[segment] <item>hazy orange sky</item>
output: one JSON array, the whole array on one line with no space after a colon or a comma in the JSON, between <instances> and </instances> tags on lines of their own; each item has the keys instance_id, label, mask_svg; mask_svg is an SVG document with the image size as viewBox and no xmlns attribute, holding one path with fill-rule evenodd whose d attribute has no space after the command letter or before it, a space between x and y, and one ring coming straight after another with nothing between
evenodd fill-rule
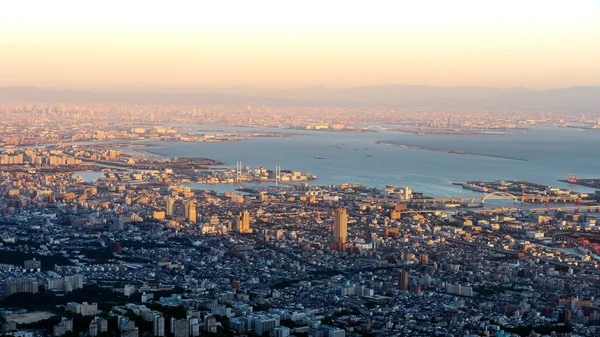
<instances>
[{"instance_id":1,"label":"hazy orange sky","mask_svg":"<svg viewBox=\"0 0 600 337\"><path fill-rule=\"evenodd\" d=\"M388 84L422 84L452 86L466 85L545 88L600 84L600 0L438 1L168 1L25 1L4 2L0 11L0 86L28 85L41 87L108 90L140 90L170 88L195 89L220 89L238 86L267 87L297 87L317 85L340 87Z\"/></svg>"}]
</instances>

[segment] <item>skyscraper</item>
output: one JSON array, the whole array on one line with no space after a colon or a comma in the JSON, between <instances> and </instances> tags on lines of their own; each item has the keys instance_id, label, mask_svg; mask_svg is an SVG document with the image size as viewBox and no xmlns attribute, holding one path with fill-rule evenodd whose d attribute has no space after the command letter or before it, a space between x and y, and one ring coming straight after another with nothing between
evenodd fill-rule
<instances>
[{"instance_id":1,"label":"skyscraper","mask_svg":"<svg viewBox=\"0 0 600 337\"><path fill-rule=\"evenodd\" d=\"M196 206L191 201L188 205L188 221L194 223L195 223L197 219L196 216Z\"/></svg>"},{"instance_id":2,"label":"skyscraper","mask_svg":"<svg viewBox=\"0 0 600 337\"><path fill-rule=\"evenodd\" d=\"M167 214L165 214L169 217L173 217L173 209L175 200L172 198L167 198Z\"/></svg>"},{"instance_id":3,"label":"skyscraper","mask_svg":"<svg viewBox=\"0 0 600 337\"><path fill-rule=\"evenodd\" d=\"M195 223L197 219L196 216L196 207L193 201L189 200L183 202L184 208L184 214L186 219L190 222L191 222Z\"/></svg>"},{"instance_id":4,"label":"skyscraper","mask_svg":"<svg viewBox=\"0 0 600 337\"><path fill-rule=\"evenodd\" d=\"M245 211L240 213L236 220L234 230L240 233L251 233L251 231L249 223L249 215L248 211Z\"/></svg>"},{"instance_id":5,"label":"skyscraper","mask_svg":"<svg viewBox=\"0 0 600 337\"><path fill-rule=\"evenodd\" d=\"M334 219L334 228L333 233L334 249L343 250L346 243L347 237L347 213L345 208L339 208L335 210Z\"/></svg>"},{"instance_id":6,"label":"skyscraper","mask_svg":"<svg viewBox=\"0 0 600 337\"><path fill-rule=\"evenodd\" d=\"M402 291L406 291L409 289L408 282L409 275L408 271L403 270L399 270L398 275L398 289Z\"/></svg>"},{"instance_id":7,"label":"skyscraper","mask_svg":"<svg viewBox=\"0 0 600 337\"><path fill-rule=\"evenodd\" d=\"M189 219L189 206L191 203L191 201L185 200L183 202L184 213L184 217L187 219Z\"/></svg>"}]
</instances>

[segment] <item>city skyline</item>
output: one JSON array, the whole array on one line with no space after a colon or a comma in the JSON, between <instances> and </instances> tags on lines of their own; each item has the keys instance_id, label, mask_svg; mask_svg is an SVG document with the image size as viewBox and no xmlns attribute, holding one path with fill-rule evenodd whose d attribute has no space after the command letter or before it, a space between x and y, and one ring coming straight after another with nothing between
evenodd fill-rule
<instances>
[{"instance_id":1,"label":"city skyline","mask_svg":"<svg viewBox=\"0 0 600 337\"><path fill-rule=\"evenodd\" d=\"M11 33L0 36L0 44L5 47L0 62L0 86L22 85L64 89L129 91L178 90L226 90L237 87L288 88L319 86L342 88L395 84L415 85L550 88L599 85L600 69L596 61L600 55L600 3L596 1L580 1L575 4L564 1L495 2L482 4L476 1L441 2L433 1L422 3L381 1L371 5L309 2L299 6L266 1L228 5L179 2L170 7L133 1L122 5L109 1L91 11L71 0L50 3L10 3L0 16L0 28Z\"/></svg>"},{"instance_id":2,"label":"city skyline","mask_svg":"<svg viewBox=\"0 0 600 337\"><path fill-rule=\"evenodd\" d=\"M109 0L101 2L27 0L3 4L0 14L0 159L0 335L16 337L163 337L266 336L275 337L600 336L600 157L593 151L600 139L600 0L457 1L282 1L220 2Z\"/></svg>"}]
</instances>

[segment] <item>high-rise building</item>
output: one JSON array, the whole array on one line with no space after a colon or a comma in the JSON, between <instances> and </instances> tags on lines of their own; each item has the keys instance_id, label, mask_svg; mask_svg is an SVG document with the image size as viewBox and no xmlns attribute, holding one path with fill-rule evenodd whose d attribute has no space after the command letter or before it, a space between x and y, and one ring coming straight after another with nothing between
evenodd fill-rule
<instances>
[{"instance_id":1,"label":"high-rise building","mask_svg":"<svg viewBox=\"0 0 600 337\"><path fill-rule=\"evenodd\" d=\"M568 324L571 323L572 319L572 311L568 309L564 309L564 310L560 316L561 316L562 321L564 324Z\"/></svg>"},{"instance_id":2,"label":"high-rise building","mask_svg":"<svg viewBox=\"0 0 600 337\"><path fill-rule=\"evenodd\" d=\"M172 318L171 321L171 326L173 331L172 331L175 337L189 337L189 325L187 319L176 319Z\"/></svg>"},{"instance_id":3,"label":"high-rise building","mask_svg":"<svg viewBox=\"0 0 600 337\"><path fill-rule=\"evenodd\" d=\"M338 250L343 250L347 240L347 213L345 208L339 208L335 210L334 218L333 239L334 244L334 248Z\"/></svg>"},{"instance_id":4,"label":"high-rise building","mask_svg":"<svg viewBox=\"0 0 600 337\"><path fill-rule=\"evenodd\" d=\"M191 202L186 200L184 202L183 200L184 216L187 219L189 219L189 206Z\"/></svg>"},{"instance_id":5,"label":"high-rise building","mask_svg":"<svg viewBox=\"0 0 600 337\"><path fill-rule=\"evenodd\" d=\"M409 275L408 271L403 270L399 270L398 277L398 289L402 291L406 291L410 288L409 287L408 283Z\"/></svg>"},{"instance_id":6,"label":"high-rise building","mask_svg":"<svg viewBox=\"0 0 600 337\"><path fill-rule=\"evenodd\" d=\"M73 320L71 319L67 319L63 317L60 323L54 326L53 329L53 335L54 337L58 337L64 335L68 332L71 332L73 329Z\"/></svg>"},{"instance_id":7,"label":"high-rise building","mask_svg":"<svg viewBox=\"0 0 600 337\"><path fill-rule=\"evenodd\" d=\"M209 332L214 330L213 327L216 326L216 317L215 317L212 315L208 315L204 317L204 331L205 331Z\"/></svg>"},{"instance_id":8,"label":"high-rise building","mask_svg":"<svg viewBox=\"0 0 600 337\"><path fill-rule=\"evenodd\" d=\"M165 321L164 317L159 315L155 315L154 318L154 325L153 329L154 333L154 336L160 337L164 337L165 335Z\"/></svg>"},{"instance_id":9,"label":"high-rise building","mask_svg":"<svg viewBox=\"0 0 600 337\"><path fill-rule=\"evenodd\" d=\"M95 319L90 322L89 326L88 333L90 337L95 337L99 335L100 333L109 331L108 330L108 321L99 317L96 317Z\"/></svg>"},{"instance_id":10,"label":"high-rise building","mask_svg":"<svg viewBox=\"0 0 600 337\"><path fill-rule=\"evenodd\" d=\"M88 333L90 337L94 337L98 336L98 325L96 322L92 321L89 325Z\"/></svg>"},{"instance_id":11,"label":"high-rise building","mask_svg":"<svg viewBox=\"0 0 600 337\"><path fill-rule=\"evenodd\" d=\"M81 304L74 302L68 302L65 311L71 312L85 316L94 315L98 310L98 305L99 304L95 303L90 304L86 302L81 303Z\"/></svg>"},{"instance_id":12,"label":"high-rise building","mask_svg":"<svg viewBox=\"0 0 600 337\"><path fill-rule=\"evenodd\" d=\"M250 233L253 231L250 229L249 220L249 211L245 211L240 213L236 220L235 225L234 231L236 231L240 233Z\"/></svg>"},{"instance_id":13,"label":"high-rise building","mask_svg":"<svg viewBox=\"0 0 600 337\"><path fill-rule=\"evenodd\" d=\"M273 329L273 336L276 337L289 337L290 335L291 329L287 327L283 326L281 326Z\"/></svg>"},{"instance_id":14,"label":"high-rise building","mask_svg":"<svg viewBox=\"0 0 600 337\"><path fill-rule=\"evenodd\" d=\"M252 320L254 325L254 329L256 334L261 335L265 332L269 332L276 328L276 327L280 326L280 321L279 316L273 315L267 315L257 314L257 316L254 316Z\"/></svg>"},{"instance_id":15,"label":"high-rise building","mask_svg":"<svg viewBox=\"0 0 600 337\"><path fill-rule=\"evenodd\" d=\"M66 292L70 292L77 289L83 288L84 280L83 275L72 275L70 276L51 278L48 279L46 287L47 290L61 290Z\"/></svg>"},{"instance_id":16,"label":"high-rise building","mask_svg":"<svg viewBox=\"0 0 600 337\"><path fill-rule=\"evenodd\" d=\"M34 294L38 292L38 284L36 280L25 278L15 278L11 279L8 279L5 284L4 288L4 292L5 296L7 296L18 293L34 293Z\"/></svg>"},{"instance_id":17,"label":"high-rise building","mask_svg":"<svg viewBox=\"0 0 600 337\"><path fill-rule=\"evenodd\" d=\"M196 214L196 205L190 202L189 204L188 217L189 222L195 223L197 221Z\"/></svg>"},{"instance_id":18,"label":"high-rise building","mask_svg":"<svg viewBox=\"0 0 600 337\"><path fill-rule=\"evenodd\" d=\"M422 288L427 288L431 286L431 276L427 274L426 274L421 278L421 282Z\"/></svg>"},{"instance_id":19,"label":"high-rise building","mask_svg":"<svg viewBox=\"0 0 600 337\"><path fill-rule=\"evenodd\" d=\"M190 222L196 222L196 207L193 201L184 201L184 214L186 219Z\"/></svg>"},{"instance_id":20,"label":"high-rise building","mask_svg":"<svg viewBox=\"0 0 600 337\"><path fill-rule=\"evenodd\" d=\"M173 217L173 211L175 200L172 198L167 198L167 208L166 215L169 217Z\"/></svg>"}]
</instances>

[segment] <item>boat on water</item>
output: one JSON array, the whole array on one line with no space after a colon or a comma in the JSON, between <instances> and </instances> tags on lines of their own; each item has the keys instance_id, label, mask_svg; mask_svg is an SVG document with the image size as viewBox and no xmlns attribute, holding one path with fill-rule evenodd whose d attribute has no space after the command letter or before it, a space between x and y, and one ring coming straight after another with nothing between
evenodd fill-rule
<instances>
[{"instance_id":1,"label":"boat on water","mask_svg":"<svg viewBox=\"0 0 600 337\"><path fill-rule=\"evenodd\" d=\"M370 154L365 155L368 157L372 157L374 155Z\"/></svg>"},{"instance_id":2,"label":"boat on water","mask_svg":"<svg viewBox=\"0 0 600 337\"><path fill-rule=\"evenodd\" d=\"M325 159L325 157L319 156L314 156L314 159Z\"/></svg>"}]
</instances>

